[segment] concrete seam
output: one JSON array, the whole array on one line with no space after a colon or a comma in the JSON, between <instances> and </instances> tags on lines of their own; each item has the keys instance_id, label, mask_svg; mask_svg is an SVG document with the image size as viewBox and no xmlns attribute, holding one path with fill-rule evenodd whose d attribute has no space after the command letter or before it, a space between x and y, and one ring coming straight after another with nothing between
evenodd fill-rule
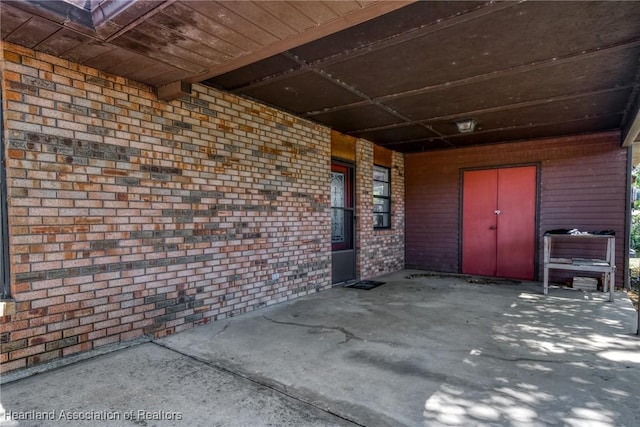
<instances>
[{"instance_id":1,"label":"concrete seam","mask_svg":"<svg viewBox=\"0 0 640 427\"><path fill-rule=\"evenodd\" d=\"M155 340L151 340L150 342L161 347L211 367L251 382L258 385L269 389L275 392L297 401L315 408L321 411L351 423L360 427L365 427L365 425L340 414L312 403L272 385L258 380L246 374L232 370L206 359L190 354L184 352L171 347Z\"/></svg>"}]
</instances>

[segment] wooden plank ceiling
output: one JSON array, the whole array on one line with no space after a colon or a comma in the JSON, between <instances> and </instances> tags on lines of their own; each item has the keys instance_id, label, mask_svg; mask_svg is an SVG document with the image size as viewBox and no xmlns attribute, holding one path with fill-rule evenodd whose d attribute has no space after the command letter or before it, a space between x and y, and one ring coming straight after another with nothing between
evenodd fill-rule
<instances>
[{"instance_id":1,"label":"wooden plank ceiling","mask_svg":"<svg viewBox=\"0 0 640 427\"><path fill-rule=\"evenodd\" d=\"M502 2L282 1L74 1L1 1L1 39L159 87L177 81L198 82L258 100L331 127L346 134L364 138L399 151L410 152L614 130L620 130L627 143L637 140L640 70L640 2ZM478 123L473 133L459 133L454 122L471 117Z\"/></svg>"}]
</instances>

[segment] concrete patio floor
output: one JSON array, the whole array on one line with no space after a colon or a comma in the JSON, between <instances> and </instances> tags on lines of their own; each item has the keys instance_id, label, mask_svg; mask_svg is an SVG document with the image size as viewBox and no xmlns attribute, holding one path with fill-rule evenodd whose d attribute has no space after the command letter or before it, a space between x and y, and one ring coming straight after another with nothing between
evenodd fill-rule
<instances>
[{"instance_id":1,"label":"concrete patio floor","mask_svg":"<svg viewBox=\"0 0 640 427\"><path fill-rule=\"evenodd\" d=\"M5 411L24 416L53 416L54 420L23 420L16 423L0 417L0 425L40 426L45 425L94 426L272 426L283 425L450 426L494 425L515 426L640 426L640 340L635 334L636 314L626 294L617 291L615 303L608 303L604 294L552 288L548 296L541 295L541 283L498 281L471 283L464 278L406 270L379 278L387 284L369 291L337 288L124 349L2 385L0 399ZM69 420L89 416L116 420Z\"/></svg>"}]
</instances>

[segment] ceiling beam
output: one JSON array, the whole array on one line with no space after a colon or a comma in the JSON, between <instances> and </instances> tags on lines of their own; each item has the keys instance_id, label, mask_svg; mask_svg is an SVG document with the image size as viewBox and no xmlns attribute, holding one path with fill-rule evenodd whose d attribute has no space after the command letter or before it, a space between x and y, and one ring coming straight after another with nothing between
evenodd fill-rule
<instances>
[{"instance_id":1,"label":"ceiling beam","mask_svg":"<svg viewBox=\"0 0 640 427\"><path fill-rule=\"evenodd\" d=\"M523 108L552 103L573 100L585 97L600 95L632 88L634 85L620 86L599 90L558 96L510 104L502 105L452 114L413 120L410 122L391 124L387 125L349 131L348 134L386 130L422 123L429 124L430 122L455 120L471 116L476 116L488 113L492 113Z\"/></svg>"},{"instance_id":2,"label":"ceiling beam","mask_svg":"<svg viewBox=\"0 0 640 427\"><path fill-rule=\"evenodd\" d=\"M640 140L640 58L638 61L635 81L636 85L631 95L621 123L621 143L622 147L631 147L633 143Z\"/></svg>"},{"instance_id":3,"label":"ceiling beam","mask_svg":"<svg viewBox=\"0 0 640 427\"><path fill-rule=\"evenodd\" d=\"M622 113L615 113L611 114L603 114L590 116L586 118L581 118L569 120L549 122L540 123L533 125L525 125L511 126L472 132L474 133L463 133L448 135L445 137L454 141L447 141L451 144L455 144L455 140L459 137L466 137L472 135L485 135L502 131L526 129L533 129L548 126L570 123L574 123L582 121L612 117L622 116ZM424 142L433 142L445 139L441 137L434 137L432 138L423 138L411 140L397 141L389 142L384 144L385 147L398 146L405 144ZM616 130L614 129L596 131L599 133L614 131ZM510 140L505 142L514 142Z\"/></svg>"},{"instance_id":4,"label":"ceiling beam","mask_svg":"<svg viewBox=\"0 0 640 427\"><path fill-rule=\"evenodd\" d=\"M454 81L441 83L430 86L414 89L407 91L374 98L375 101L382 102L439 91L465 85L479 83L554 66L573 62L579 60L591 58L615 52L640 46L640 38L634 39L600 48L595 48L589 51L583 51L566 55L562 57L557 57L499 70L468 77ZM305 113L307 117L362 106L364 102L361 101L353 103ZM236 92L244 90L244 88L240 88L234 91Z\"/></svg>"},{"instance_id":5,"label":"ceiling beam","mask_svg":"<svg viewBox=\"0 0 640 427\"><path fill-rule=\"evenodd\" d=\"M640 140L639 136L640 134L640 97L636 96L635 104L631 111L634 112L627 117L631 120L627 120L628 123L624 126L622 131L621 136L622 147L629 147L636 141Z\"/></svg>"},{"instance_id":6,"label":"ceiling beam","mask_svg":"<svg viewBox=\"0 0 640 427\"><path fill-rule=\"evenodd\" d=\"M577 142L584 143L590 141L602 141L602 138L605 137L613 141L618 139L620 135L619 130L605 130L586 133L568 135L554 136L544 136L537 138L516 141L494 142L487 145L479 144L457 146L452 148L465 148L481 146L485 147L489 146L498 145L515 142L546 141L554 141L559 143L564 142ZM403 147L397 143L379 143L380 147L407 153L423 151L442 150L452 149L451 147L425 148L430 142L438 142L421 139L412 141L405 141L401 143L405 145L412 144L423 144L422 150L403 151Z\"/></svg>"},{"instance_id":7,"label":"ceiling beam","mask_svg":"<svg viewBox=\"0 0 640 427\"><path fill-rule=\"evenodd\" d=\"M334 33L370 20L413 3L416 0L398 0L390 1L380 0L328 22L317 26L294 36L289 37L270 44L232 60L228 61L201 74L192 77L188 81L194 83L209 79L235 70L272 56L316 40Z\"/></svg>"},{"instance_id":8,"label":"ceiling beam","mask_svg":"<svg viewBox=\"0 0 640 427\"><path fill-rule=\"evenodd\" d=\"M190 95L192 90L192 84L180 81L176 81L159 87L157 89L157 96L159 100L170 101L182 97Z\"/></svg>"},{"instance_id":9,"label":"ceiling beam","mask_svg":"<svg viewBox=\"0 0 640 427\"><path fill-rule=\"evenodd\" d=\"M449 138L454 139L471 135L480 134L480 135L512 130L532 129L549 126L581 122L581 121L599 119L613 117L622 117L622 112L618 113L596 114L590 116L567 120L538 123L531 125L517 125L478 131L474 131L473 133L460 133L446 136Z\"/></svg>"},{"instance_id":10,"label":"ceiling beam","mask_svg":"<svg viewBox=\"0 0 640 427\"><path fill-rule=\"evenodd\" d=\"M629 147L636 141L640 140L640 63L639 59L635 82L636 84L629 100L622 122L621 143L622 147Z\"/></svg>"}]
</instances>

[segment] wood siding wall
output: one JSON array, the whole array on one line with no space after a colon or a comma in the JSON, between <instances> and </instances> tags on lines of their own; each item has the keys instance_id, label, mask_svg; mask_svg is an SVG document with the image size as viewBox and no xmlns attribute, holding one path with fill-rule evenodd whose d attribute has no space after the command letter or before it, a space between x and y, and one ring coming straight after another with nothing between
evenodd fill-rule
<instances>
[{"instance_id":1,"label":"wood siding wall","mask_svg":"<svg viewBox=\"0 0 640 427\"><path fill-rule=\"evenodd\" d=\"M616 231L617 286L623 285L623 274L626 270L625 245L625 223L627 204L626 176L628 149L620 148L618 132L604 134L543 140L406 155L406 267L446 272L460 272L460 236L461 170L478 168L495 168L518 165L538 164L539 184L538 194L537 279L542 276L542 235L547 230L561 228L576 228L587 231L611 229ZM598 255L597 248L591 248L575 256ZM562 279L562 273L557 273L551 278ZM565 252L571 252L577 248L565 248Z\"/></svg>"}]
</instances>

